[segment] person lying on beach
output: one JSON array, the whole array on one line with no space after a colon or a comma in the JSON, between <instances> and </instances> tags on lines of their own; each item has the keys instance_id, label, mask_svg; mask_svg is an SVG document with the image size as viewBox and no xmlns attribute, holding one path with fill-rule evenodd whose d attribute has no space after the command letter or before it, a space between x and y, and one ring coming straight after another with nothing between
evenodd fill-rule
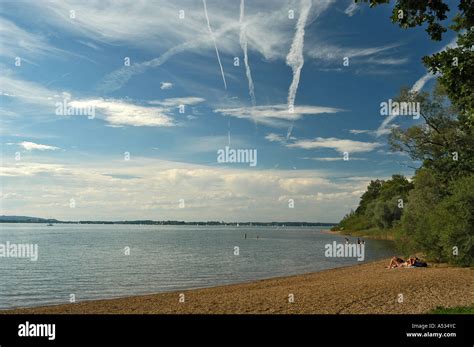
<instances>
[{"instance_id":1,"label":"person lying on beach","mask_svg":"<svg viewBox=\"0 0 474 347\"><path fill-rule=\"evenodd\" d=\"M419 258L415 257L414 257L407 259L407 266L414 267L427 267L427 263L426 262L422 262Z\"/></svg>"},{"instance_id":2,"label":"person lying on beach","mask_svg":"<svg viewBox=\"0 0 474 347\"><path fill-rule=\"evenodd\" d=\"M402 259L397 257L393 257L390 262L389 266L387 268L389 269L401 267L427 267L427 263L425 262L421 262L419 258L416 257L412 257L405 261Z\"/></svg>"},{"instance_id":3,"label":"person lying on beach","mask_svg":"<svg viewBox=\"0 0 474 347\"><path fill-rule=\"evenodd\" d=\"M403 259L396 257L392 257L390 261L389 266L386 268L390 269L394 268L401 267L406 263Z\"/></svg>"}]
</instances>

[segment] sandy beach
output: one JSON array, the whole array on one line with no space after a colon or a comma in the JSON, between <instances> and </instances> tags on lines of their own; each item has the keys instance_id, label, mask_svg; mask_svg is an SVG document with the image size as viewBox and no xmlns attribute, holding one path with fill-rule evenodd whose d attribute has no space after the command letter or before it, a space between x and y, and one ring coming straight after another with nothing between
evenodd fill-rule
<instances>
[{"instance_id":1,"label":"sandy beach","mask_svg":"<svg viewBox=\"0 0 474 347\"><path fill-rule=\"evenodd\" d=\"M470 305L474 303L473 272L470 268L443 267L386 269L388 259L364 264L301 275L263 280L247 283L192 290L105 300L89 301L70 304L0 311L2 313L57 314L273 314L353 314L386 313L400 314L409 313L424 313L439 306L449 307ZM180 302L180 294L184 294L184 302ZM292 293L295 302L291 302Z\"/></svg>"}]
</instances>

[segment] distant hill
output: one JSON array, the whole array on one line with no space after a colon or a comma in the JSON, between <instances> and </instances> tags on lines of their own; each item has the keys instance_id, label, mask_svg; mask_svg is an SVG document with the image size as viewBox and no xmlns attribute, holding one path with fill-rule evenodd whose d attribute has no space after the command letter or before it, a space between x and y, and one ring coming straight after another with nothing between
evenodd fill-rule
<instances>
[{"instance_id":1,"label":"distant hill","mask_svg":"<svg viewBox=\"0 0 474 347\"><path fill-rule=\"evenodd\" d=\"M7 216L3 215L1 216L0 217L0 222L7 223L56 223L61 222L55 219L46 219L37 217L21 216Z\"/></svg>"}]
</instances>

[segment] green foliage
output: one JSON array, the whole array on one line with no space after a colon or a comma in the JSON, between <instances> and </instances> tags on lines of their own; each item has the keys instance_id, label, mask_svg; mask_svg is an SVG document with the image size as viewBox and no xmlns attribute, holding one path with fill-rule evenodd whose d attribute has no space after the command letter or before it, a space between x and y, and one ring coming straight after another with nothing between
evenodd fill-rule
<instances>
[{"instance_id":1,"label":"green foliage","mask_svg":"<svg viewBox=\"0 0 474 347\"><path fill-rule=\"evenodd\" d=\"M376 228L382 231L395 229L399 230L396 236L397 245L405 255L423 252L429 259L440 262L447 262L462 266L469 266L473 264L474 209L474 138L470 136L456 112L457 108L450 104L444 87L438 84L432 94L412 94L406 89L402 90L398 99L420 102L424 124L406 129L399 128L393 129L390 139L392 149L408 153L412 159L421 161L422 165L416 172L411 182L401 175L393 175L392 179L385 181L377 180L370 183L366 192L362 195L359 207L344 218L339 225L345 230L362 230ZM401 198L404 206L400 206Z\"/></svg>"},{"instance_id":2,"label":"green foliage","mask_svg":"<svg viewBox=\"0 0 474 347\"><path fill-rule=\"evenodd\" d=\"M393 9L391 18L393 23L398 23L400 27L406 29L421 26L427 23L426 31L432 40L440 41L443 34L447 31L447 27L443 21L447 19L447 14L452 9L447 5L452 5L453 1L433 0L397 0ZM471 0L460 0L458 7L459 12L454 18L454 24L449 27L452 29L458 31L465 29L470 29L474 24L474 6ZM391 0L355 0L355 2L362 2L369 3L370 7L374 7L381 4L388 4Z\"/></svg>"},{"instance_id":3,"label":"green foliage","mask_svg":"<svg viewBox=\"0 0 474 347\"><path fill-rule=\"evenodd\" d=\"M379 180L371 181L367 188L367 191L361 196L361 200L357 209L345 216L339 224L338 228L344 230L364 230L376 227L382 229L391 229L401 217L403 206L400 205L400 198L403 205L407 200L409 191L413 188L413 184L408 181L403 175L393 175L392 179L385 181Z\"/></svg>"},{"instance_id":4,"label":"green foliage","mask_svg":"<svg viewBox=\"0 0 474 347\"><path fill-rule=\"evenodd\" d=\"M439 83L430 97L427 93L411 95L405 89L400 93L401 98L411 97L421 104L422 116L425 121L423 125L403 129L399 128L393 130L389 140L393 149L408 153L412 159L422 161L422 166L413 177L414 187L407 198L409 202L401 218L401 231L397 238L399 246L406 254L420 250L433 260L444 261L459 265L472 265L472 246L474 230L473 220L474 204L474 190L472 181L474 172L474 138L456 113L457 108L450 105L443 86ZM458 247L459 254L454 257L452 249Z\"/></svg>"},{"instance_id":5,"label":"green foliage","mask_svg":"<svg viewBox=\"0 0 474 347\"><path fill-rule=\"evenodd\" d=\"M474 175L461 178L451 183L449 191L450 195L439 203L429 216L429 226L433 234L439 235L442 252L442 260L458 265L464 266L468 266L473 263L474 244ZM456 247L457 254L453 251Z\"/></svg>"},{"instance_id":6,"label":"green foliage","mask_svg":"<svg viewBox=\"0 0 474 347\"><path fill-rule=\"evenodd\" d=\"M474 314L474 306L462 306L447 308L439 306L435 309L430 311L429 313L434 314Z\"/></svg>"},{"instance_id":7,"label":"green foliage","mask_svg":"<svg viewBox=\"0 0 474 347\"><path fill-rule=\"evenodd\" d=\"M352 213L347 214L341 221L338 225L337 228L339 230L353 230L351 231L360 230L364 230L369 228L373 226L370 220L366 218L364 214L359 214L353 211L350 212Z\"/></svg>"},{"instance_id":8,"label":"green foliage","mask_svg":"<svg viewBox=\"0 0 474 347\"><path fill-rule=\"evenodd\" d=\"M381 188L379 197L374 205L373 214L371 217L372 221L376 224L376 226L382 229L391 229L397 221L400 220L404 206L404 205L408 199L408 194L411 189L413 189L413 184L408 181L403 175L393 175L391 180L389 180L383 183Z\"/></svg>"},{"instance_id":9,"label":"green foliage","mask_svg":"<svg viewBox=\"0 0 474 347\"><path fill-rule=\"evenodd\" d=\"M398 99L420 103L421 116L424 120L424 124L413 126L407 129L398 128L393 130L389 140L393 150L405 152L409 154L412 159L422 161L424 167L432 169L439 179L441 184L446 185L450 181L458 177L473 173L474 163L474 135L462 125L456 108L449 104L446 90L441 84L437 84L431 96L427 93L413 94L403 88Z\"/></svg>"},{"instance_id":10,"label":"green foliage","mask_svg":"<svg viewBox=\"0 0 474 347\"><path fill-rule=\"evenodd\" d=\"M441 200L443 193L431 169L420 169L414 177L414 184L415 188L411 191L408 197L408 202L405 207L403 215L401 219L401 231L397 239L399 246L405 254L413 253L417 251L422 251L430 258L440 262L442 255L442 248L440 245L440 237L429 229L429 217L432 210Z\"/></svg>"},{"instance_id":11,"label":"green foliage","mask_svg":"<svg viewBox=\"0 0 474 347\"><path fill-rule=\"evenodd\" d=\"M383 181L379 180L374 180L376 181L371 181L368 187L367 186L367 191L361 196L361 200L358 207L356 211L359 214L365 213L369 204L374 201L379 197Z\"/></svg>"},{"instance_id":12,"label":"green foliage","mask_svg":"<svg viewBox=\"0 0 474 347\"><path fill-rule=\"evenodd\" d=\"M421 251L430 258L439 262L447 262L458 265L465 266L471 265L473 261L474 207L474 175L463 177L451 182L446 193L431 170L427 169L420 169L414 177L415 187L409 194L409 201L401 219L401 231L397 238L400 247L406 254ZM454 247L458 249L454 253Z\"/></svg>"},{"instance_id":13,"label":"green foliage","mask_svg":"<svg viewBox=\"0 0 474 347\"><path fill-rule=\"evenodd\" d=\"M402 214L402 209L398 207L398 202L396 198L394 198L387 201L381 200L377 201L375 205L373 220L377 227L381 229L389 229L393 226L394 222L399 220Z\"/></svg>"},{"instance_id":14,"label":"green foliage","mask_svg":"<svg viewBox=\"0 0 474 347\"><path fill-rule=\"evenodd\" d=\"M474 84L473 80L474 72L474 51L471 49L474 44L474 29L470 28L466 32L459 34L457 42L458 46L443 51L423 58L423 62L433 74L438 74L440 84L445 88L448 95L453 104L458 108L461 123L463 131L468 132L472 135L474 123Z\"/></svg>"}]
</instances>

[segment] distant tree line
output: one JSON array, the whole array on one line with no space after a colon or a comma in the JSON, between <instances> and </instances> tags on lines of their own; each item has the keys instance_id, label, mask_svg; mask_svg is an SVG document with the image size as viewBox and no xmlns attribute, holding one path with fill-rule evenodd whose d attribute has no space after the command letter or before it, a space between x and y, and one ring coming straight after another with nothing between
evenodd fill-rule
<instances>
[{"instance_id":1,"label":"distant tree line","mask_svg":"<svg viewBox=\"0 0 474 347\"><path fill-rule=\"evenodd\" d=\"M67 224L106 224L110 225L117 224L148 225L170 225L213 226L264 226L287 227L301 227L330 226L336 225L336 223L314 222L275 222L277 221L269 222L236 222L214 221L186 221L170 220L156 221L152 220L108 221L95 220L73 221L62 221L55 219L47 219L35 217L17 216L0 216L0 223L44 223Z\"/></svg>"}]
</instances>

